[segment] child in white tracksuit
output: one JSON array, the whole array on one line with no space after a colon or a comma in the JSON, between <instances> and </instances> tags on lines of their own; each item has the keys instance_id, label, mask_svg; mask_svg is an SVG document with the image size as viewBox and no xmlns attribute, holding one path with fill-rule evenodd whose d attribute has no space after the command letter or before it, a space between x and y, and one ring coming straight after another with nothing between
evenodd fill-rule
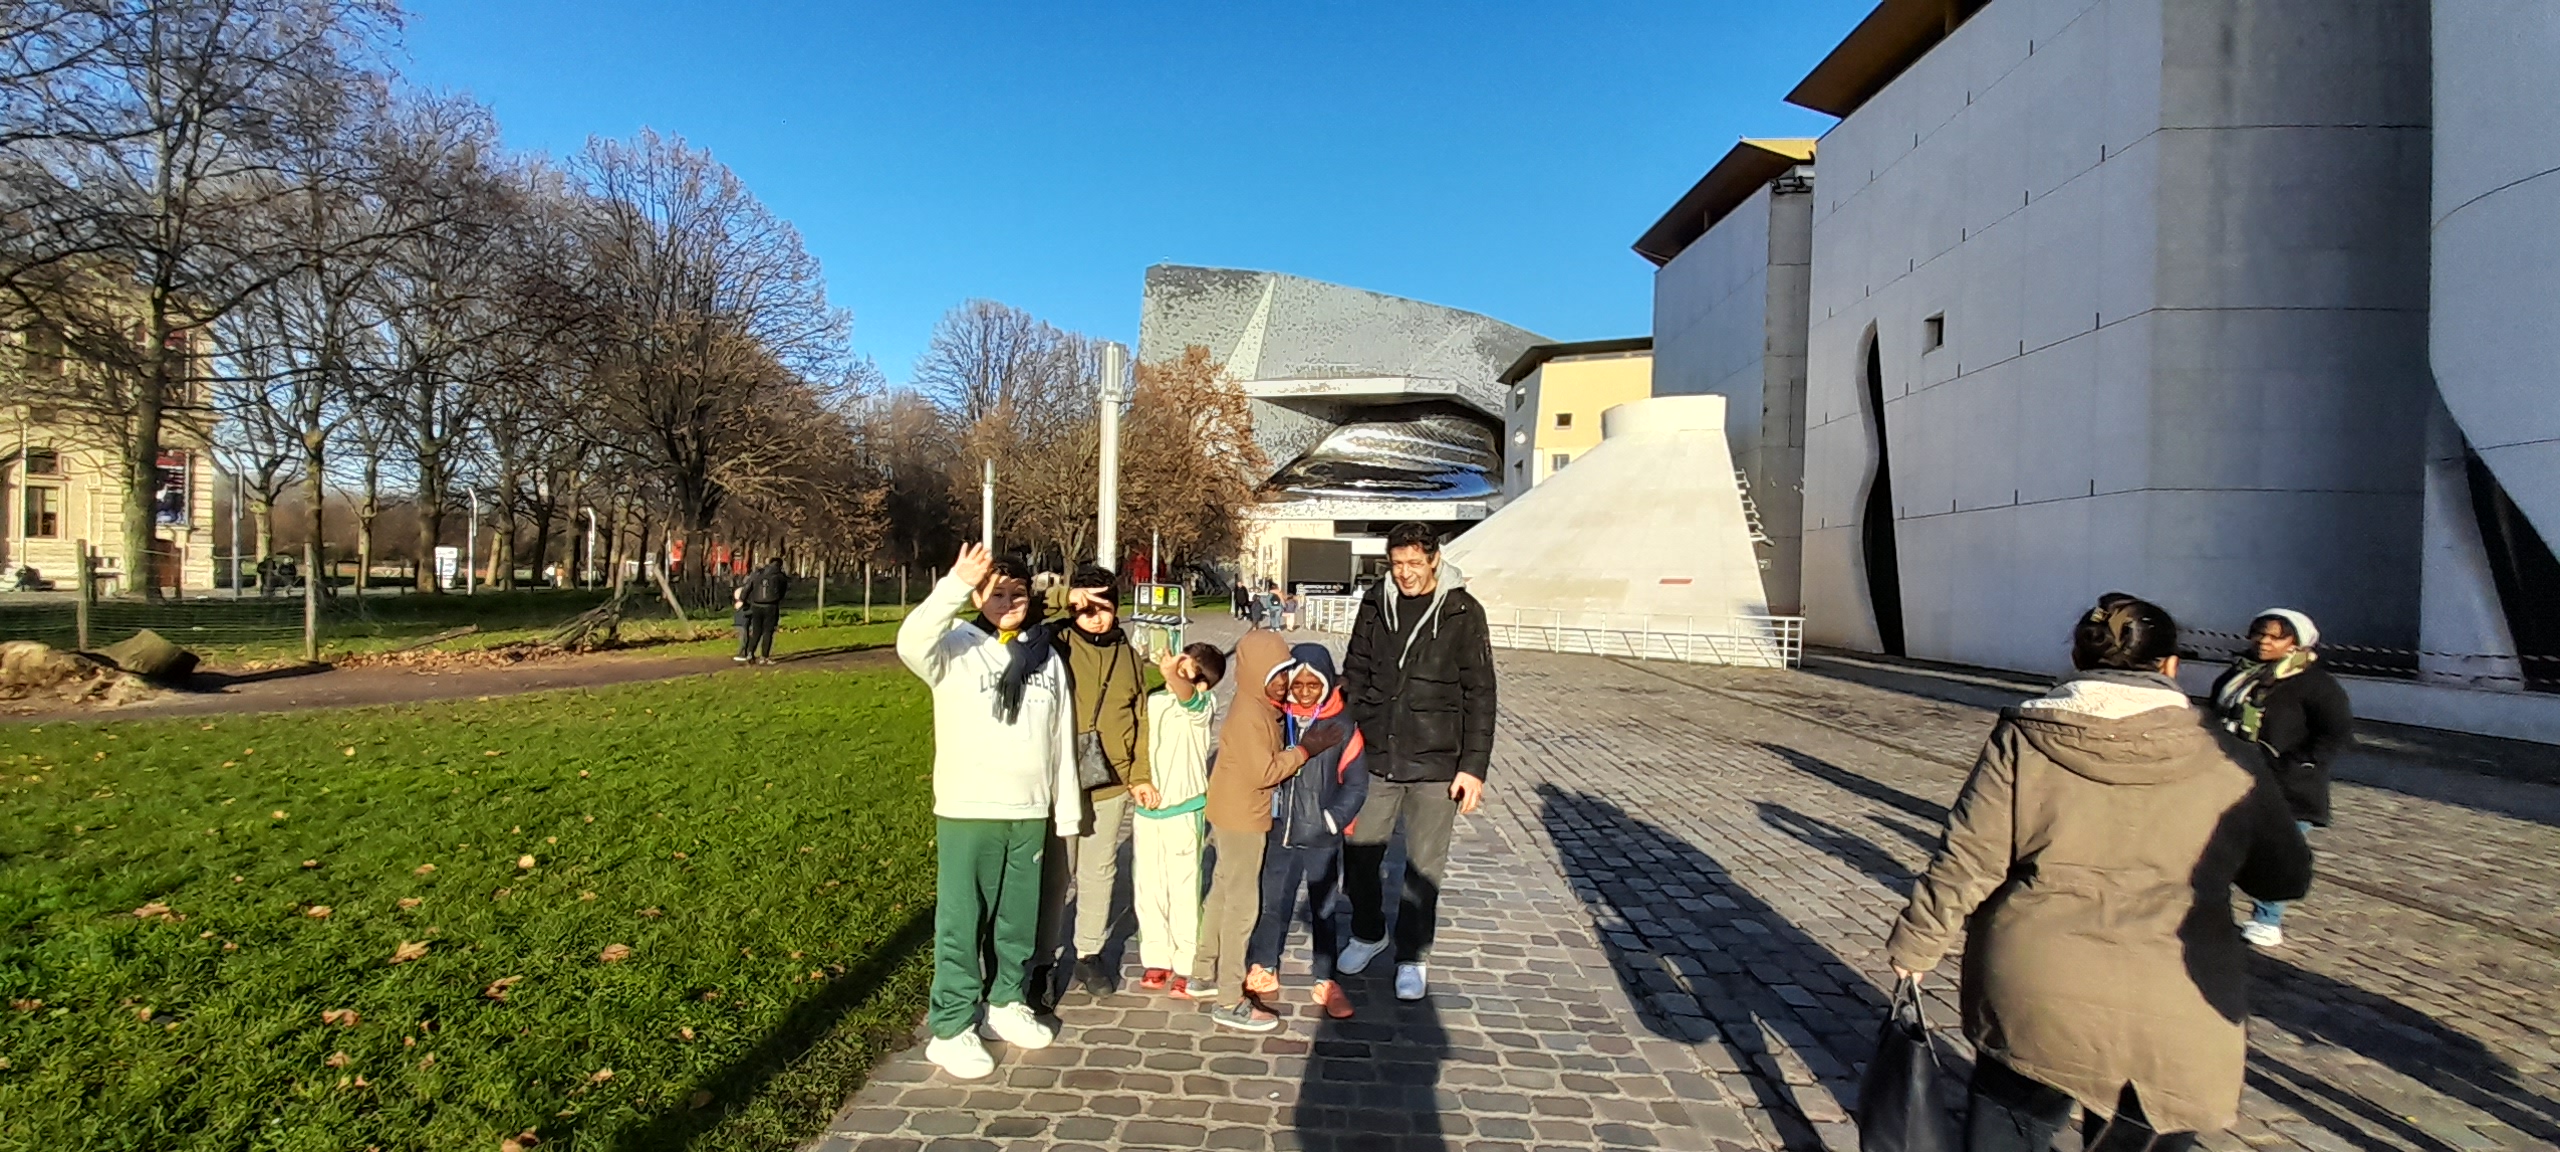
<instances>
[{"instance_id":1,"label":"child in white tracksuit","mask_svg":"<svg viewBox=\"0 0 2560 1152\"><path fill-rule=\"evenodd\" d=\"M935 741L933 780L937 849L937 897L927 1059L958 1080L988 1076L995 1066L975 1028L983 1005L986 1031L1018 1048L1045 1048L1056 1035L1025 1003L1025 966L1036 944L1043 857L1053 819L1062 836L1082 832L1068 671L1031 615L1028 566L972 545L901 624L895 647L903 663L932 689ZM975 619L960 619L974 605Z\"/></svg>"},{"instance_id":2,"label":"child in white tracksuit","mask_svg":"<svg viewBox=\"0 0 2560 1152\"><path fill-rule=\"evenodd\" d=\"M1148 700L1148 744L1159 807L1135 807L1133 898L1138 916L1143 988L1185 994L1197 944L1201 902L1201 862L1209 755L1215 707L1212 691L1225 671L1225 655L1213 645L1196 642L1158 662L1167 687Z\"/></svg>"}]
</instances>

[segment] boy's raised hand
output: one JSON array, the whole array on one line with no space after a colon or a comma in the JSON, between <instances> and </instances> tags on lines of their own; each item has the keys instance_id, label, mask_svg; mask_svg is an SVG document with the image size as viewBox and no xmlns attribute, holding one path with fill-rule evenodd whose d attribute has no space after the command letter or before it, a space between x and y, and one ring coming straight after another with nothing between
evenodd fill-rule
<instances>
[{"instance_id":1,"label":"boy's raised hand","mask_svg":"<svg viewBox=\"0 0 2560 1152\"><path fill-rule=\"evenodd\" d=\"M965 544L960 550L951 571L951 575L962 580L973 589L981 588L992 569L993 557L989 550L981 544Z\"/></svg>"}]
</instances>

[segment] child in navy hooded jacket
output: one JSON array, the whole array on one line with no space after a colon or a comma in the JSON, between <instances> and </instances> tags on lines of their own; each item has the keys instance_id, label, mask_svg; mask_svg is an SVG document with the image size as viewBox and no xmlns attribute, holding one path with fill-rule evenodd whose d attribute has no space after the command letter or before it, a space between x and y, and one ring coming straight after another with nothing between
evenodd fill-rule
<instances>
[{"instance_id":1,"label":"child in navy hooded jacket","mask_svg":"<svg viewBox=\"0 0 2560 1152\"><path fill-rule=\"evenodd\" d=\"M1347 714L1332 655L1322 644L1295 645L1287 697L1280 716L1284 746L1296 747L1321 728L1333 728L1338 737L1274 793L1272 827L1268 834L1261 877L1261 910L1248 948L1248 962L1263 972L1276 973L1296 910L1301 884L1307 893L1313 941L1314 1001L1336 1020L1351 1017L1352 1006L1333 978L1332 962L1339 949L1333 898L1339 886L1339 848L1367 797L1369 774L1362 760L1363 744L1356 722ZM1276 977L1267 977L1265 987L1276 988Z\"/></svg>"}]
</instances>

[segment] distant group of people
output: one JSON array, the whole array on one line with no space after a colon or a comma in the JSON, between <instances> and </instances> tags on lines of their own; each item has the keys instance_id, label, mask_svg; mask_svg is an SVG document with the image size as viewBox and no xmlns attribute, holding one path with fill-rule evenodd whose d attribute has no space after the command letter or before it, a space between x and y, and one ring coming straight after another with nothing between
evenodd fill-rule
<instances>
[{"instance_id":1,"label":"distant group of people","mask_svg":"<svg viewBox=\"0 0 2560 1152\"><path fill-rule=\"evenodd\" d=\"M1301 599L1297 593L1283 590L1273 583L1266 580L1259 588L1240 582L1235 588L1231 607L1236 616L1256 626L1277 631L1293 631L1298 627Z\"/></svg>"},{"instance_id":2,"label":"distant group of people","mask_svg":"<svg viewBox=\"0 0 2560 1152\"><path fill-rule=\"evenodd\" d=\"M1948 815L1943 841L1894 926L1886 948L1897 978L1917 983L1965 933L1964 1029L1976 1048L1966 1146L1972 1152L2045 1152L2078 1106L2085 1147L2175 1152L2236 1121L2247 1050L2247 945L2280 946L2285 905L2307 893L2314 871L2306 833L2329 822L2329 765L2352 740L2347 695L2316 657L2317 628L2303 612L2271 608L2251 622L2247 649L2213 685L2208 707L2198 710L2178 683L2179 628L2164 609L2130 595L2109 594L2072 627L2074 672L2047 693L2003 713ZM2229 893L2235 885L2255 902L2251 919L2235 925Z\"/></svg>"},{"instance_id":3,"label":"distant group of people","mask_svg":"<svg viewBox=\"0 0 2560 1152\"><path fill-rule=\"evenodd\" d=\"M1282 954L1302 908L1312 927L1314 981L1306 996L1335 1020L1357 1012L1339 976L1357 975L1393 949L1395 996L1412 1001L1428 995L1428 963L1454 819L1479 805L1491 756L1496 687L1484 614L1440 558L1437 534L1416 523L1389 535L1391 575L1367 596L1342 666L1322 644L1292 645L1259 619L1231 652L1198 642L1153 661L1164 688L1147 692L1146 663L1119 626L1117 576L1092 565L1070 575L1051 621L1027 564L971 545L899 629L900 659L933 689L938 898L927 1059L957 1079L980 1079L995 1068L984 1038L1036 1049L1056 1040L1055 1001L1074 985L1103 995L1119 989L1119 971L1106 955L1121 848L1131 839L1142 989L1207 1004L1214 1025L1250 1033L1276 1030ZM1391 941L1385 905L1387 845L1401 827L1406 868ZM1223 723L1216 720L1213 691L1233 670L1236 690ZM1340 897L1349 898L1349 938L1337 930Z\"/></svg>"}]
</instances>

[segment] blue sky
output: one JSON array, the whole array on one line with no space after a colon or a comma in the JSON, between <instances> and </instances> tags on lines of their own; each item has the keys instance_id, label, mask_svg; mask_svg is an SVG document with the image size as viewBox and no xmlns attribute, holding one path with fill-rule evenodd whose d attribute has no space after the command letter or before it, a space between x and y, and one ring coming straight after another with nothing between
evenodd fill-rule
<instances>
[{"instance_id":1,"label":"blue sky","mask_svg":"<svg viewBox=\"0 0 2560 1152\"><path fill-rule=\"evenodd\" d=\"M971 296L1002 300L1069 328L1134 342L1143 268L1158 261L1273 269L1482 312L1561 340L1642 334L1649 329L1651 268L1627 246L1739 136L1820 135L1830 118L1782 104L1782 96L1872 5L1872 0L1669 0L1656 4L1224 4L701 3L672 0L412 0L404 72L421 85L469 92L494 108L511 146L568 155L592 135L627 136L646 124L710 150L801 231L826 270L831 299L854 312L856 346L902 382L942 312Z\"/></svg>"}]
</instances>

